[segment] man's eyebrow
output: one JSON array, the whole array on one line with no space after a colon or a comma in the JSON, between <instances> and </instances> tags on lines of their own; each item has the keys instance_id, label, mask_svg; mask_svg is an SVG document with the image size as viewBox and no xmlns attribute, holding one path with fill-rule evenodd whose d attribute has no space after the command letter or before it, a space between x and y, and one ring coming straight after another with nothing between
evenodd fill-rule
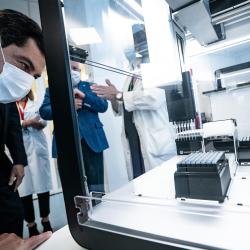
<instances>
[{"instance_id":1,"label":"man's eyebrow","mask_svg":"<svg viewBox=\"0 0 250 250\"><path fill-rule=\"evenodd\" d=\"M16 55L17 58L24 61L29 64L29 66L31 70L35 70L35 68L33 62L28 58L24 56L18 55Z\"/></svg>"}]
</instances>

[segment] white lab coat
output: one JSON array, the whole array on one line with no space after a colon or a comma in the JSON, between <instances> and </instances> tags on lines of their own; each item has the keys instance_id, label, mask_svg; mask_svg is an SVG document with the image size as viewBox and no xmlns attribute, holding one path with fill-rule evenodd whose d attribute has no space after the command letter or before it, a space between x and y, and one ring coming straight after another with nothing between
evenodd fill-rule
<instances>
[{"instance_id":1,"label":"white lab coat","mask_svg":"<svg viewBox=\"0 0 250 250\"><path fill-rule=\"evenodd\" d=\"M174 131L169 121L165 94L164 90L159 88L143 89L141 80L137 79L134 86L133 91L127 92L131 79L131 77L125 81L123 92L123 100L126 111L133 111L133 118L139 137L141 146L142 156L144 160L145 171L148 171L167 160L176 154L174 139ZM133 173L130 149L129 147L129 143L126 137L123 122L122 136L122 140L125 156L129 181L133 179ZM118 107L118 112L113 111L117 115L123 115L123 105L120 101Z\"/></svg>"},{"instance_id":2,"label":"white lab coat","mask_svg":"<svg viewBox=\"0 0 250 250\"><path fill-rule=\"evenodd\" d=\"M43 130L38 130L30 127L26 130L23 129L23 137L25 149L27 156L28 162L28 166L25 167L25 175L21 184L18 189L19 193L21 197L26 196L31 194L35 194L47 192L52 189L52 185L50 165L47 142ZM38 115L38 108L35 102L29 100L24 111L24 120L31 119Z\"/></svg>"}]
</instances>

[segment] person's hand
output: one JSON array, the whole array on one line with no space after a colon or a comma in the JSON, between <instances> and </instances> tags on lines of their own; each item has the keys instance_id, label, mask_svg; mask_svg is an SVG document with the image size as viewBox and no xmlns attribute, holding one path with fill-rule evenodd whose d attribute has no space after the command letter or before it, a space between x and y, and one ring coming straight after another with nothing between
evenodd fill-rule
<instances>
[{"instance_id":1,"label":"person's hand","mask_svg":"<svg viewBox=\"0 0 250 250\"><path fill-rule=\"evenodd\" d=\"M24 166L19 164L18 165L14 165L11 172L9 181L8 185L11 186L12 186L15 181L16 181L14 191L15 193L18 187L21 183L24 176Z\"/></svg>"},{"instance_id":2,"label":"person's hand","mask_svg":"<svg viewBox=\"0 0 250 250\"><path fill-rule=\"evenodd\" d=\"M85 97L85 93L84 93L78 89L75 88L73 91L74 91L75 102L75 106L76 110L81 109L83 104L83 100Z\"/></svg>"},{"instance_id":3,"label":"person's hand","mask_svg":"<svg viewBox=\"0 0 250 250\"><path fill-rule=\"evenodd\" d=\"M31 127L36 128L34 129L40 130L44 128L45 127L43 122L41 122L41 120L40 116L38 116L34 118L31 120Z\"/></svg>"},{"instance_id":4,"label":"person's hand","mask_svg":"<svg viewBox=\"0 0 250 250\"><path fill-rule=\"evenodd\" d=\"M79 98L75 98L75 106L76 110L81 109L83 104L83 100Z\"/></svg>"},{"instance_id":5,"label":"person's hand","mask_svg":"<svg viewBox=\"0 0 250 250\"><path fill-rule=\"evenodd\" d=\"M0 235L0 249L8 249L23 250L30 250L34 249L42 243L50 238L52 234L52 232L46 232L41 234L27 239L23 239L12 233L13 234L9 234L5 233Z\"/></svg>"},{"instance_id":6,"label":"person's hand","mask_svg":"<svg viewBox=\"0 0 250 250\"><path fill-rule=\"evenodd\" d=\"M110 81L111 80L106 79L105 81L107 85L108 86L98 85L92 85L91 88L94 93L99 97L103 98L104 99L111 100L109 101L115 100L116 96L116 95L119 91L116 88Z\"/></svg>"},{"instance_id":7,"label":"person's hand","mask_svg":"<svg viewBox=\"0 0 250 250\"><path fill-rule=\"evenodd\" d=\"M80 90L75 88L73 91L74 91L74 95L75 99L84 99L85 98L85 94L81 91Z\"/></svg>"},{"instance_id":8,"label":"person's hand","mask_svg":"<svg viewBox=\"0 0 250 250\"><path fill-rule=\"evenodd\" d=\"M40 116L36 116L36 117L32 119L26 120L23 121L22 125L24 128L31 127L36 128L34 129L40 130L44 128L45 126L43 122L41 122L41 120Z\"/></svg>"}]
</instances>

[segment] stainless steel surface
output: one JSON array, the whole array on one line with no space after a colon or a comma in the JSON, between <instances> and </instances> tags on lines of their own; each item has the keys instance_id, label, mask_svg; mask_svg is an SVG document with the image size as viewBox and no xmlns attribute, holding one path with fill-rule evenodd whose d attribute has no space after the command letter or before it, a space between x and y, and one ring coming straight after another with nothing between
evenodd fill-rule
<instances>
[{"instance_id":1,"label":"stainless steel surface","mask_svg":"<svg viewBox=\"0 0 250 250\"><path fill-rule=\"evenodd\" d=\"M231 7L218 12L212 14L212 17L220 15L224 13L229 12L236 10L241 7L246 5L250 3L250 0L246 0L246 1L240 4L237 4Z\"/></svg>"},{"instance_id":2,"label":"stainless steel surface","mask_svg":"<svg viewBox=\"0 0 250 250\"><path fill-rule=\"evenodd\" d=\"M244 19L250 18L250 14L249 16L250 10L250 1L248 1L248 4L238 8L233 8L227 11L220 14L216 13L212 15L212 22L214 25L217 24L230 22L235 21L239 19L245 18Z\"/></svg>"},{"instance_id":3,"label":"stainless steel surface","mask_svg":"<svg viewBox=\"0 0 250 250\"><path fill-rule=\"evenodd\" d=\"M175 21L185 30L189 30L192 34L199 42L200 44L205 45L214 42L218 40L218 37L212 24L211 25L211 20L210 13L204 1L200 1L178 11L173 14L174 16Z\"/></svg>"},{"instance_id":4,"label":"stainless steel surface","mask_svg":"<svg viewBox=\"0 0 250 250\"><path fill-rule=\"evenodd\" d=\"M174 11L183 7L194 2L194 0L166 0L172 10L174 10Z\"/></svg>"}]
</instances>

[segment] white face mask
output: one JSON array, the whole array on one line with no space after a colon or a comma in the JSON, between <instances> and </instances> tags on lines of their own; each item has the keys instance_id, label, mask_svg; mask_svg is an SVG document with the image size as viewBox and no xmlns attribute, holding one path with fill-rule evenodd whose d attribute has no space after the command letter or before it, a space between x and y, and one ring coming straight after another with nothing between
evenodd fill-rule
<instances>
[{"instance_id":1,"label":"white face mask","mask_svg":"<svg viewBox=\"0 0 250 250\"><path fill-rule=\"evenodd\" d=\"M81 80L81 76L79 71L71 70L71 75L73 87L75 87L80 81Z\"/></svg>"},{"instance_id":2,"label":"white face mask","mask_svg":"<svg viewBox=\"0 0 250 250\"><path fill-rule=\"evenodd\" d=\"M15 66L5 61L5 59L2 48L1 43L0 45L0 49L2 53L4 61L4 64L2 72L0 74L0 103L5 103L3 104L14 102L19 100L23 98L27 95L31 88L34 81L34 77L31 75L22 70Z\"/></svg>"}]
</instances>

